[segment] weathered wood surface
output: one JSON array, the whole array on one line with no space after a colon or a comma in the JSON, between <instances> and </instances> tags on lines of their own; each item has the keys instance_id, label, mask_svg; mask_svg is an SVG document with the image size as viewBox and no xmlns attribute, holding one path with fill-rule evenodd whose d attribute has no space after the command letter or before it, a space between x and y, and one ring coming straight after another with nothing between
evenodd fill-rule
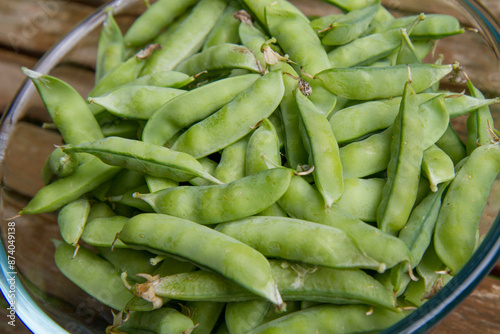
<instances>
[{"instance_id":1,"label":"weathered wood surface","mask_svg":"<svg viewBox=\"0 0 500 334\"><path fill-rule=\"evenodd\" d=\"M68 32L76 23L84 18L98 6L108 1L100 0L8 0L0 2L0 21L4 30L0 37L0 111L6 107L25 78L20 71L21 66L32 67L41 55ZM15 194L9 192L4 201L4 218L14 216L26 202L43 184L37 172L54 145L61 142L59 135L39 127L41 123L50 121L39 97L35 96L30 102L30 106L23 123L18 126L14 134L17 138L7 152L9 162L4 169L4 183L7 188L15 190ZM43 215L33 219L16 220L21 227L18 237L18 258L19 268L33 284L70 305L83 299L85 305L94 307L95 303L84 294L56 270L52 259L53 249L49 239L60 237L54 215ZM468 298L433 330L432 334L463 333L500 333L500 281L494 278L485 278ZM475 73L474 81L491 96L500 95L500 76L498 72L488 73L476 72L479 64L495 61L492 53L485 45L478 43L472 31L463 35L446 39L438 43L436 53L444 53L446 63L459 60L464 67ZM85 97L92 85L98 31L94 31L82 42L77 51L71 53L65 58L65 62L51 73L73 85ZM130 25L135 15L145 7L141 2L118 17L119 24L124 30ZM317 13L318 8L324 8L324 2L315 0L305 8L303 0L291 1L310 14ZM28 333L27 329L19 324L14 331L4 323L0 322L0 333ZM500 17L500 0L483 0L485 4ZM35 248L48 262L35 261L31 254ZM433 0L425 0L428 9L432 12ZM398 11L411 12L412 8L398 6ZM500 276L500 264L491 274ZM494 208L484 214L493 216L498 208ZM465 42L455 43L454 38L463 38ZM57 307L68 307L61 304L53 309L52 313L57 313ZM0 316L4 316L5 308L1 307ZM396 1L383 1L390 6ZM492 191L500 194L499 186ZM22 176L17 175L24 169ZM76 323L65 319L67 323ZM5 228L3 222L0 227Z\"/></svg>"}]
</instances>

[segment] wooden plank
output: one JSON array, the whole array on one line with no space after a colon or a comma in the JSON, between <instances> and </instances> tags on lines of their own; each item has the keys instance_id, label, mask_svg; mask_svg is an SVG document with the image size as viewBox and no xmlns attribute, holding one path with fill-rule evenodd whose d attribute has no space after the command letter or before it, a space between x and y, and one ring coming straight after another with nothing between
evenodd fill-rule
<instances>
[{"instance_id":1,"label":"wooden plank","mask_svg":"<svg viewBox=\"0 0 500 334\"><path fill-rule=\"evenodd\" d=\"M477 333L500 333L500 319L499 315L500 297L500 280L490 277L486 277L472 293L452 312L439 323L430 333L435 334Z\"/></svg>"}]
</instances>

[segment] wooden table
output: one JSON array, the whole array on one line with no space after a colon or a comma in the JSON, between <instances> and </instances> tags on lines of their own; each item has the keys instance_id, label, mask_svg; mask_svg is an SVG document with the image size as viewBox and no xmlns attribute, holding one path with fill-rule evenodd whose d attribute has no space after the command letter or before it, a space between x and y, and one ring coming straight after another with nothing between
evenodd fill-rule
<instances>
[{"instance_id":1,"label":"wooden table","mask_svg":"<svg viewBox=\"0 0 500 334\"><path fill-rule=\"evenodd\" d=\"M0 4L0 21L2 25L2 33L0 39L0 111L6 108L24 79L20 69L21 65L31 68L44 53L76 24L105 2L104 0L2 0ZM30 101L30 108L22 125L18 127L14 135L17 149L7 153L16 155L15 163L6 166L3 177L9 188L15 190L15 194L9 197L7 208L14 215L42 185L40 178L16 178L16 170L28 168L35 176L43 161L42 157L47 155L52 149L53 145L62 142L56 133L49 135L38 126L44 122L50 122L38 97ZM457 333L500 333L500 265L497 265L490 276L486 277L467 299L444 319L432 332L434 334ZM95 61L95 47L98 34L94 33L86 41L79 52L70 54L64 63L51 73L70 83L84 96L88 93L88 88L93 80L92 72ZM48 249L46 242L52 237L59 237L54 215L48 214L39 216L36 221L28 224L53 224L40 235L32 236L35 230L25 226L18 236L19 243L26 239L31 247L42 253L52 254L53 249ZM63 276L55 280L48 278L57 275L53 263L33 263L27 274L34 285L55 291L61 285L71 285ZM0 333L28 333L29 331L18 321L15 329L6 324L6 304L0 306ZM142 7L129 9L118 21L123 28L128 27ZM500 17L500 0L484 0L492 11ZM59 296L70 304L83 295L77 291ZM30 261L29 252L23 253L23 246L19 246L18 257L26 262ZM300 6L300 0L292 1ZM30 156L30 150L38 153ZM500 85L497 78L494 85ZM33 142L38 142L34 148ZM35 240L42 240L37 244Z\"/></svg>"}]
</instances>

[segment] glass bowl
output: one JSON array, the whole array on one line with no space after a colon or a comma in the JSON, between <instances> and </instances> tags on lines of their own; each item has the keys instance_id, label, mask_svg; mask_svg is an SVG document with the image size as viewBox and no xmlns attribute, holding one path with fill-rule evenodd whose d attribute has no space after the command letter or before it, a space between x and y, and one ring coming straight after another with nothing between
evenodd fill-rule
<instances>
[{"instance_id":1,"label":"glass bowl","mask_svg":"<svg viewBox=\"0 0 500 334\"><path fill-rule=\"evenodd\" d=\"M1 203L1 241L0 264L1 268L0 287L7 300L14 305L17 315L33 333L101 333L112 320L109 309L90 297L66 279L56 268L53 259L54 248L50 242L51 238L60 238L54 213L11 219L33 195L30 189L41 184L38 170L52 148L51 143L58 144L58 137L50 138L50 131L39 128L43 118L33 121L29 113L40 106L40 100L32 84L26 80L1 120L0 145L0 172L2 176ZM427 0L423 1L387 0L382 3L395 14L442 13L456 16L467 30L464 34L446 38L437 44L434 54L444 54L444 64L459 61L475 84L488 97L500 96L500 24L485 6L475 0ZM401 321L386 329L383 333L420 333L430 330L467 296L491 270L500 256L500 221L498 200L493 191L481 220L480 229L483 239L473 256L456 276L425 304ZM77 58L92 66L95 57L87 51L96 49L97 36L105 15L104 6L78 25L65 37L42 57L33 69L39 72L55 75L68 63ZM138 13L143 5L141 0L113 0L105 6L113 6L116 16L130 17ZM91 89L92 79L88 72L82 71L81 75L73 75L68 82L76 87L83 96ZM308 15L324 14L325 4L319 1L303 1L297 0L292 2ZM458 93L465 89L465 82L456 82L445 87ZM35 137L24 138L22 128L36 126ZM40 140L45 146L40 149L29 152L30 143ZM464 117L453 120L457 131L464 130ZM500 125L500 107L494 104L491 108L495 118ZM20 148L31 154L22 156L15 155ZM498 178L493 189L500 195Z\"/></svg>"}]
</instances>

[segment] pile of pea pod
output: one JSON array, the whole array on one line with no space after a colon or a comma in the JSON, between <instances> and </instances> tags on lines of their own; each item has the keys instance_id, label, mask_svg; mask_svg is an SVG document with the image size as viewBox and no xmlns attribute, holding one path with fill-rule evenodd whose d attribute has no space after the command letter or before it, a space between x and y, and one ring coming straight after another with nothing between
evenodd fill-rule
<instances>
[{"instance_id":1,"label":"pile of pea pod","mask_svg":"<svg viewBox=\"0 0 500 334\"><path fill-rule=\"evenodd\" d=\"M500 100L485 98L457 64L422 63L438 39L464 33L458 21L449 15L427 14L396 18L376 0L326 0L345 14L309 18L285 0L159 0L148 7L124 35L108 9L99 40L94 89L84 98L62 80L23 68L23 72L33 81L65 143L50 154L41 173L46 184L19 214L34 214L57 211L62 240L54 240L56 264L62 273L90 295L115 310L113 323L107 329L108 333L355 333L382 331L427 301L465 265L478 243L478 223L492 185L500 169L500 141L488 106ZM468 94L441 91L438 83L460 75L467 77ZM449 119L468 114L466 144L455 132Z\"/></svg>"}]
</instances>

